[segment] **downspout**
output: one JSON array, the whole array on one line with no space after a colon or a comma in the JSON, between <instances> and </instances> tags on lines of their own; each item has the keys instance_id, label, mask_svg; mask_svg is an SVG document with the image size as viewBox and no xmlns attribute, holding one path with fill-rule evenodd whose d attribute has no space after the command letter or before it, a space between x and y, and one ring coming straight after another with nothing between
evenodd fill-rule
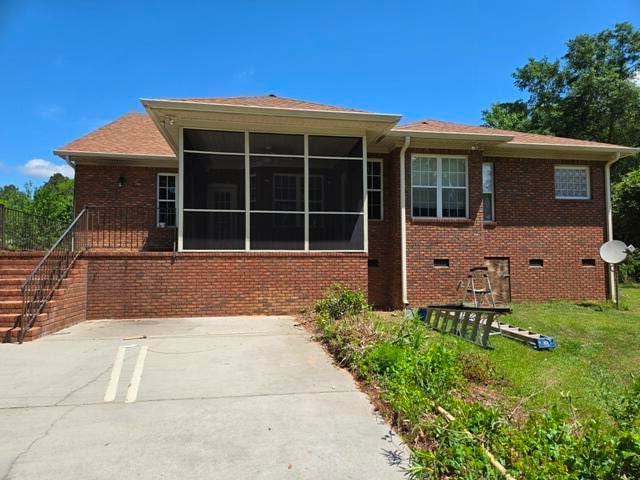
<instances>
[{"instance_id":1,"label":"downspout","mask_svg":"<svg viewBox=\"0 0 640 480\"><path fill-rule=\"evenodd\" d=\"M605 165L605 195L607 242L613 240L613 219L611 195L610 174L610 169L612 165L620 159L620 153L617 153L614 159L609 161ZM615 269L613 265L607 265L609 277L609 287L610 299L614 302L618 301L614 286L616 281L615 274Z\"/></svg>"},{"instance_id":2,"label":"downspout","mask_svg":"<svg viewBox=\"0 0 640 480\"><path fill-rule=\"evenodd\" d=\"M405 155L410 143L411 137L409 136L405 136L404 143L400 151L400 215L401 237L400 241L401 253L401 270L402 298L403 306L408 305L407 280L407 262L406 239L406 208L405 163Z\"/></svg>"},{"instance_id":3,"label":"downspout","mask_svg":"<svg viewBox=\"0 0 640 480\"><path fill-rule=\"evenodd\" d=\"M71 160L69 155L66 155L63 157L65 161L74 171L75 173L76 168L76 164ZM73 202L73 206L72 204L74 219L77 214L76 207L75 184L75 180L74 182L74 189Z\"/></svg>"}]
</instances>

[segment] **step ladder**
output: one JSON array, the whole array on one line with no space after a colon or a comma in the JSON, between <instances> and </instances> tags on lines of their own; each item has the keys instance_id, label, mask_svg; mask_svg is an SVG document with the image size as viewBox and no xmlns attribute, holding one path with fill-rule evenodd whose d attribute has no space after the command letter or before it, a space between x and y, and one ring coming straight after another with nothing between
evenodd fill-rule
<instances>
[{"instance_id":1,"label":"step ladder","mask_svg":"<svg viewBox=\"0 0 640 480\"><path fill-rule=\"evenodd\" d=\"M492 308L496 308L496 303L488 273L488 267L475 267L470 269L466 282L462 300L462 305L469 305L478 308L485 307Z\"/></svg>"}]
</instances>

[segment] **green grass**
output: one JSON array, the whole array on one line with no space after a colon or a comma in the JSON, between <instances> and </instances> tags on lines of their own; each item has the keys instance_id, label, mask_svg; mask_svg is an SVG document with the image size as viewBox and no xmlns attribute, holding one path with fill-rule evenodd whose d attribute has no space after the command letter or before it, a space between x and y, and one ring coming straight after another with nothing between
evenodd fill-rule
<instances>
[{"instance_id":1,"label":"green grass","mask_svg":"<svg viewBox=\"0 0 640 480\"><path fill-rule=\"evenodd\" d=\"M472 350L489 358L500 381L493 387L501 393L509 403L519 406L524 413L533 410L544 410L549 405L569 397L580 418L606 418L607 402L611 395L618 395L640 371L640 285L625 285L620 288L623 309L619 311L609 305L579 304L567 302L552 302L541 304L519 304L513 306L513 314L503 317L502 321L546 335L554 337L559 345L556 349L549 351L536 351L530 347L506 338L492 337L493 350L483 350L472 344L456 339L440 338L443 343L458 343L463 350Z\"/></svg>"},{"instance_id":2,"label":"green grass","mask_svg":"<svg viewBox=\"0 0 640 480\"><path fill-rule=\"evenodd\" d=\"M605 305L552 302L541 304L516 305L507 322L555 337L559 346L553 351L536 351L528 346L504 337L492 337L496 348L488 351L457 337L428 330L418 316L406 317L398 312L385 314L370 312L362 293L335 285L315 307L311 317L316 334L339 363L349 369L367 390L374 402L411 449L411 478L497 479L501 477L479 445L488 448L515 477L535 480L603 478L609 480L640 478L640 382L632 381L640 360L640 287L628 286L621 290L626 308L620 311ZM441 407L454 415L445 420Z\"/></svg>"}]
</instances>

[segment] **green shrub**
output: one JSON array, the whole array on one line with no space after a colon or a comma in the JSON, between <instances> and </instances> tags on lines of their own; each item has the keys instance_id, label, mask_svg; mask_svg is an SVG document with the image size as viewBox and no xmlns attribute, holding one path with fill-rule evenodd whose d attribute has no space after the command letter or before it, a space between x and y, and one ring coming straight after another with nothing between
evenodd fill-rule
<instances>
[{"instance_id":1,"label":"green shrub","mask_svg":"<svg viewBox=\"0 0 640 480\"><path fill-rule=\"evenodd\" d=\"M315 306L315 313L319 315L327 317L334 320L340 319L347 315L357 315L369 309L364 292L357 290L353 290L339 284L335 284L330 287L326 294Z\"/></svg>"},{"instance_id":2,"label":"green shrub","mask_svg":"<svg viewBox=\"0 0 640 480\"><path fill-rule=\"evenodd\" d=\"M634 382L628 392L611 396L611 424L592 420L581 425L577 420L569 397L553 405L544 413L534 413L516 423L502 410L480 404L461 394L469 383L486 384L494 378L493 366L485 356L448 347L440 337L433 337L418 318L403 318L385 322L367 308L363 294L335 285L316 306L316 320L320 337L340 363L348 367L358 377L377 389L391 412L391 420L400 431L412 451L409 473L416 479L434 478L497 479L501 477L488 460L481 446L486 447L516 478L539 479L591 479L622 480L640 479L640 379ZM450 423L436 410L437 405L447 409L456 419ZM468 438L465 431L471 432L473 439Z\"/></svg>"},{"instance_id":3,"label":"green shrub","mask_svg":"<svg viewBox=\"0 0 640 480\"><path fill-rule=\"evenodd\" d=\"M623 282L640 282L640 253L636 252L633 254L628 256L627 260L619 265L619 279Z\"/></svg>"}]
</instances>

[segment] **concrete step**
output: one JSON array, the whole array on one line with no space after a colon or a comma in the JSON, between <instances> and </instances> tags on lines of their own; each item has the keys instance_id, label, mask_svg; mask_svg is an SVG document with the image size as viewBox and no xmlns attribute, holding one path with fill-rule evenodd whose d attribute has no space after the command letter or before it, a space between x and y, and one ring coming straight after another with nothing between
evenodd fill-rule
<instances>
[{"instance_id":1,"label":"concrete step","mask_svg":"<svg viewBox=\"0 0 640 480\"><path fill-rule=\"evenodd\" d=\"M0 288L7 288L15 286L20 287L23 282L24 282L26 277L25 278L19 277L3 277L5 278L0 278Z\"/></svg>"}]
</instances>

